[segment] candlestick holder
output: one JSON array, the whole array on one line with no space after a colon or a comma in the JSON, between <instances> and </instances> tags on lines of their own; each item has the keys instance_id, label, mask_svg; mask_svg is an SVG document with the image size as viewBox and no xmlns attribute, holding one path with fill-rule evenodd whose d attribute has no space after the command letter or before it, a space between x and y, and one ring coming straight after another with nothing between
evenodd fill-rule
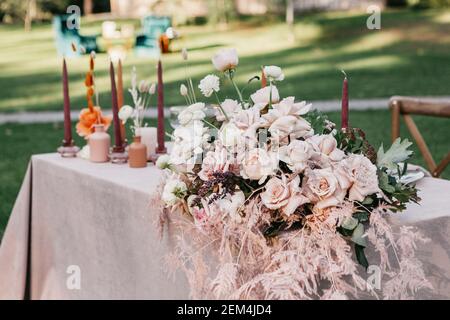
<instances>
[{"instance_id":1,"label":"candlestick holder","mask_svg":"<svg viewBox=\"0 0 450 320\"><path fill-rule=\"evenodd\" d=\"M127 163L128 159L128 154L126 151L124 146L114 146L111 153L110 158L111 162L115 164L122 164Z\"/></svg>"},{"instance_id":2,"label":"candlestick holder","mask_svg":"<svg viewBox=\"0 0 450 320\"><path fill-rule=\"evenodd\" d=\"M63 139L63 144L57 150L58 153L64 158L74 158L80 150L80 148L79 147L74 145L74 141L73 140L70 142L69 143L64 140Z\"/></svg>"}]
</instances>

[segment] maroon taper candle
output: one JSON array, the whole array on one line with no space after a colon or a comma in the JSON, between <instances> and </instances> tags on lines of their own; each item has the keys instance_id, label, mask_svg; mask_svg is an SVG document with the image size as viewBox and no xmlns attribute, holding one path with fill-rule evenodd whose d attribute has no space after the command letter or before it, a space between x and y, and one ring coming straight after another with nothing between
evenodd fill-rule
<instances>
[{"instance_id":1,"label":"maroon taper candle","mask_svg":"<svg viewBox=\"0 0 450 320\"><path fill-rule=\"evenodd\" d=\"M348 88L348 81L347 76L343 70L344 76L342 94L342 100L341 121L341 128L344 129L348 128L349 122L349 109Z\"/></svg>"},{"instance_id":2,"label":"maroon taper candle","mask_svg":"<svg viewBox=\"0 0 450 320\"><path fill-rule=\"evenodd\" d=\"M158 95L158 99L157 108L158 112L157 133L157 138L158 146L156 150L156 154L163 154L167 152L164 140L165 136L164 121L164 94L163 81L163 77L162 73L163 73L161 60L159 60L157 69L158 83L157 87Z\"/></svg>"},{"instance_id":3,"label":"maroon taper candle","mask_svg":"<svg viewBox=\"0 0 450 320\"><path fill-rule=\"evenodd\" d=\"M63 88L64 110L64 135L63 146L72 146L73 144L72 135L70 108L70 102L68 82L68 76L66 62L65 58L63 58L63 65L62 76Z\"/></svg>"},{"instance_id":4,"label":"maroon taper candle","mask_svg":"<svg viewBox=\"0 0 450 320\"><path fill-rule=\"evenodd\" d=\"M112 104L112 108L114 127L114 132L115 144L113 150L115 152L123 152L124 148L122 139L121 134L121 127L120 120L118 114L119 110L118 106L117 93L114 68L112 61L110 63L110 70L111 88Z\"/></svg>"}]
</instances>

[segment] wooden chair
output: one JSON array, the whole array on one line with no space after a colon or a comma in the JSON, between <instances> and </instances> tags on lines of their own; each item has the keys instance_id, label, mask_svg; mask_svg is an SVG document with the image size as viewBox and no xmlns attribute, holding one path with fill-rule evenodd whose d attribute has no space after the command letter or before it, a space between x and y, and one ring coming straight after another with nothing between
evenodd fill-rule
<instances>
[{"instance_id":1,"label":"wooden chair","mask_svg":"<svg viewBox=\"0 0 450 320\"><path fill-rule=\"evenodd\" d=\"M392 139L393 141L400 136L400 115L402 115L409 131L416 142L429 170L434 177L439 177L443 171L450 162L450 151L441 162L437 165L432 156L425 141L422 136L411 115L421 115L450 118L450 101L443 101L420 99L409 97L395 96L390 99L389 107L390 106L392 114ZM450 136L450 125L449 127L449 138Z\"/></svg>"}]
</instances>

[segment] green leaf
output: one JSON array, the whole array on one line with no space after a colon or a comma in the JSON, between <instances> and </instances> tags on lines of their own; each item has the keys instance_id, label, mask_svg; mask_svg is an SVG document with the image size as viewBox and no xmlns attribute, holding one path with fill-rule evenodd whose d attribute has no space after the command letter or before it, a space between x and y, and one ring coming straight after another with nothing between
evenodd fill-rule
<instances>
[{"instance_id":1,"label":"green leaf","mask_svg":"<svg viewBox=\"0 0 450 320\"><path fill-rule=\"evenodd\" d=\"M354 230L357 226L359 222L358 219L352 217L348 217L343 221L342 225L341 223L342 228L349 230Z\"/></svg>"},{"instance_id":2,"label":"green leaf","mask_svg":"<svg viewBox=\"0 0 450 320\"><path fill-rule=\"evenodd\" d=\"M358 263L367 269L369 265L369 264L364 252L364 247L357 244L356 243L354 247L355 249L355 253Z\"/></svg>"},{"instance_id":3,"label":"green leaf","mask_svg":"<svg viewBox=\"0 0 450 320\"><path fill-rule=\"evenodd\" d=\"M413 152L407 149L413 144L406 139L402 140L399 138L397 138L389 149L385 153L383 145L381 145L378 151L377 156L377 166L380 168L386 168L390 170L396 170L398 163L409 159Z\"/></svg>"},{"instance_id":4,"label":"green leaf","mask_svg":"<svg viewBox=\"0 0 450 320\"><path fill-rule=\"evenodd\" d=\"M379 182L379 187L386 192L391 194L395 192L395 187L391 185L389 181L389 177L386 172L382 171L380 171L378 172Z\"/></svg>"},{"instance_id":5,"label":"green leaf","mask_svg":"<svg viewBox=\"0 0 450 320\"><path fill-rule=\"evenodd\" d=\"M359 245L363 247L366 247L367 243L366 239L367 238L363 237L365 230L363 224L359 223L355 229L354 230L351 239L354 243Z\"/></svg>"},{"instance_id":6,"label":"green leaf","mask_svg":"<svg viewBox=\"0 0 450 320\"><path fill-rule=\"evenodd\" d=\"M362 212L357 212L354 214L353 215L354 218L358 219L359 222L365 222L369 220L369 213L361 211Z\"/></svg>"}]
</instances>

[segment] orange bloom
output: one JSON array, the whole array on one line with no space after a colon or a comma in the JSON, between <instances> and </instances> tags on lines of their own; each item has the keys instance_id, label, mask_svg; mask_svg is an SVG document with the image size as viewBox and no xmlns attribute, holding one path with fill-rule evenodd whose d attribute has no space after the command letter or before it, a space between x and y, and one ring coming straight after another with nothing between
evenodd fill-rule
<instances>
[{"instance_id":1,"label":"orange bloom","mask_svg":"<svg viewBox=\"0 0 450 320\"><path fill-rule=\"evenodd\" d=\"M79 136L88 138L87 137L94 132L94 125L99 123L104 125L106 130L108 129L112 121L111 117L103 117L100 107L97 106L91 109L87 108L81 110L79 117L79 121L76 126L76 130Z\"/></svg>"}]
</instances>

